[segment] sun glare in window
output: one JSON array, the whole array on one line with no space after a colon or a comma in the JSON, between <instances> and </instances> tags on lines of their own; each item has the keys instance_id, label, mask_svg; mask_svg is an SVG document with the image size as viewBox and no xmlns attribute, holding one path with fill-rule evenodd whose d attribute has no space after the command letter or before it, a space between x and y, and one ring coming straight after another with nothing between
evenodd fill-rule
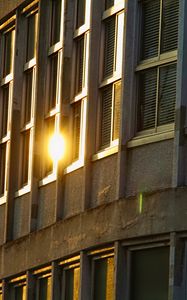
<instances>
[{"instance_id":1,"label":"sun glare in window","mask_svg":"<svg viewBox=\"0 0 187 300\"><path fill-rule=\"evenodd\" d=\"M51 158L54 162L57 162L63 158L65 151L65 141L62 135L58 133L56 133L49 139L49 143L48 148L49 154Z\"/></svg>"}]
</instances>

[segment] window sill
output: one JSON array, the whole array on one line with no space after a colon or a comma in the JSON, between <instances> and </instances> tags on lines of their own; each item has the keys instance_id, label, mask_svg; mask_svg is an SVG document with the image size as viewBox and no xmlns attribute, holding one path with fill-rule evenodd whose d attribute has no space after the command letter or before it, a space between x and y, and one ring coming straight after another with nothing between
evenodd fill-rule
<instances>
[{"instance_id":1,"label":"window sill","mask_svg":"<svg viewBox=\"0 0 187 300\"><path fill-rule=\"evenodd\" d=\"M89 25L86 23L84 24L78 28L74 31L74 36L73 37L74 39L80 36L89 30Z\"/></svg>"},{"instance_id":2,"label":"window sill","mask_svg":"<svg viewBox=\"0 0 187 300\"><path fill-rule=\"evenodd\" d=\"M117 153L119 149L119 146L117 145L113 146L112 146L105 149L99 152L94 155L93 154L92 161L96 161L104 158Z\"/></svg>"},{"instance_id":3,"label":"window sill","mask_svg":"<svg viewBox=\"0 0 187 300\"><path fill-rule=\"evenodd\" d=\"M15 195L16 198L20 197L28 193L30 193L31 189L31 185L29 184L27 185L26 185L16 192Z\"/></svg>"},{"instance_id":4,"label":"window sill","mask_svg":"<svg viewBox=\"0 0 187 300\"><path fill-rule=\"evenodd\" d=\"M125 1L120 1L120 2L115 4L115 5L108 9L104 11L102 18L102 20L103 20L117 13L125 8Z\"/></svg>"},{"instance_id":5,"label":"window sill","mask_svg":"<svg viewBox=\"0 0 187 300\"><path fill-rule=\"evenodd\" d=\"M50 174L41 180L39 182L39 187L41 187L49 184L55 181L56 181L57 177L56 173L52 173Z\"/></svg>"},{"instance_id":6,"label":"window sill","mask_svg":"<svg viewBox=\"0 0 187 300\"><path fill-rule=\"evenodd\" d=\"M174 138L174 129L163 132L153 133L142 136L138 136L134 138L130 141L128 142L127 147L130 148L137 147L139 146L148 144L157 142Z\"/></svg>"},{"instance_id":7,"label":"window sill","mask_svg":"<svg viewBox=\"0 0 187 300\"><path fill-rule=\"evenodd\" d=\"M7 195L6 194L0 197L0 205L2 205L6 203L7 199Z\"/></svg>"},{"instance_id":8,"label":"window sill","mask_svg":"<svg viewBox=\"0 0 187 300\"><path fill-rule=\"evenodd\" d=\"M84 161L85 160L82 159L78 160L74 162L66 168L64 170L64 174L67 174L72 172L83 167L84 165Z\"/></svg>"}]
</instances>

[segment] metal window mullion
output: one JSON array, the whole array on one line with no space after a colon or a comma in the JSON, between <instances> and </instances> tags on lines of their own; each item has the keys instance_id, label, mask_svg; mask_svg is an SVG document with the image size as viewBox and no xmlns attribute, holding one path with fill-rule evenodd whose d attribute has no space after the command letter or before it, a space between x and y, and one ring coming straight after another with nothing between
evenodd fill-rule
<instances>
[{"instance_id":1,"label":"metal window mullion","mask_svg":"<svg viewBox=\"0 0 187 300\"><path fill-rule=\"evenodd\" d=\"M160 69L158 66L157 71L157 84L156 97L156 101L155 106L156 104L155 119L155 131L157 131L158 118L158 114L159 98L159 87L160 77L159 79L160 75Z\"/></svg>"},{"instance_id":2,"label":"metal window mullion","mask_svg":"<svg viewBox=\"0 0 187 300\"><path fill-rule=\"evenodd\" d=\"M158 57L160 60L161 46L162 31L162 24L163 10L163 0L160 0L160 17L159 32L159 37L158 52Z\"/></svg>"}]
</instances>

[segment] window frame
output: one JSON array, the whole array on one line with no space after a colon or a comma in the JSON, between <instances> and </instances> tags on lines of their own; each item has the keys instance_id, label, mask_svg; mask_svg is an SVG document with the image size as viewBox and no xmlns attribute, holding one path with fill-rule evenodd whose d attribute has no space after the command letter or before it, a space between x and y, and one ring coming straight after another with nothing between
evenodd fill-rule
<instances>
[{"instance_id":1,"label":"window frame","mask_svg":"<svg viewBox=\"0 0 187 300\"><path fill-rule=\"evenodd\" d=\"M162 6L163 0L160 0L160 7L159 26L158 49L158 55L150 58L144 59L139 59L142 45L140 41L143 23L142 8L139 7L139 31L138 29L139 35L138 39L139 43L136 67L135 68L135 73L136 77L143 71L150 70L155 68L158 73L158 69L162 67L166 67L170 64L177 64L178 49L173 50L161 53L161 44L162 28L161 24L163 7ZM174 130L174 126L175 122L170 123L163 125L156 125L152 128L138 130L139 101L137 101L136 108L136 119L135 117L136 125L136 131L135 138L129 143L129 147L137 145L136 139L143 137L149 138L154 141L154 135L158 136L161 132L169 137L170 139L172 134L171 134ZM155 101L156 110L155 117L155 125L158 121L158 106L156 103L158 104L158 91ZM157 90L159 90L158 83L159 79L158 78L159 75L157 74ZM144 0L141 0L142 3L139 3L139 6L141 6ZM137 95L138 99L139 97L138 93ZM142 143L137 143L140 144Z\"/></svg>"},{"instance_id":2,"label":"window frame","mask_svg":"<svg viewBox=\"0 0 187 300\"><path fill-rule=\"evenodd\" d=\"M102 18L101 17L102 25L101 35L100 56L100 60L99 85L99 97L98 101L97 124L96 149L96 153L91 160L95 161L96 160L118 152L119 137L113 141L113 131L114 123L113 125L114 107L114 91L115 83L122 81L122 70L123 48L124 31L125 7L125 3L120 0L115 0L113 6L103 11ZM107 86L112 85L112 103L111 122L110 141L107 146L101 146L101 127L102 105L102 92L103 88L109 87ZM113 68L113 72L110 76L104 77L104 61L105 49L104 45L105 41L105 24L109 18L115 18L115 42L114 47ZM119 26L121 21L123 26ZM120 42L118 45L118 40Z\"/></svg>"},{"instance_id":3,"label":"window frame","mask_svg":"<svg viewBox=\"0 0 187 300\"><path fill-rule=\"evenodd\" d=\"M19 165L18 190L15 193L15 198L30 192L31 188L32 167L33 155L34 128L35 119L36 83L36 47L38 36L38 31L37 27L38 23L38 2L33 2L27 7L22 10L22 14L27 24L26 37L26 46L24 55L23 76L22 98L21 103L21 112L20 135L20 142L19 161L21 162ZM29 41L29 18L35 16L35 30L33 44L34 42L34 51L33 56L29 59L27 56ZM27 74L32 72L31 98L30 116L29 121L25 120L26 106L26 101L27 87L28 89L27 82ZM27 178L26 182L23 181L23 177L25 161L23 161L25 149L24 148L24 141L27 133L29 137L28 158L28 163Z\"/></svg>"},{"instance_id":4,"label":"window frame","mask_svg":"<svg viewBox=\"0 0 187 300\"><path fill-rule=\"evenodd\" d=\"M26 300L27 288L26 279L26 275L24 275L14 278L12 278L12 279L8 281L8 286L11 290L12 287L14 289L14 293L15 293L15 289L21 287L23 287L23 300Z\"/></svg>"},{"instance_id":5,"label":"window frame","mask_svg":"<svg viewBox=\"0 0 187 300\"><path fill-rule=\"evenodd\" d=\"M5 154L4 175L5 173L4 184L4 192L0 197L0 205L5 203L7 199L8 185L8 166L10 146L10 141L11 135L10 131L11 125L12 107L12 103L13 83L14 63L15 47L15 15L14 15L4 23L0 26L0 38L1 42L0 51L2 53L2 57L0 63L2 67L0 71L0 109L2 106L3 94L3 90L4 88L8 88L8 95L7 118L7 128L6 133L4 136L0 137L0 145L4 145L6 153ZM5 35L10 32L12 32L11 43L11 64L10 73L5 75L4 70L4 66L6 58L5 53ZM0 127L4 125L0 124Z\"/></svg>"},{"instance_id":6,"label":"window frame","mask_svg":"<svg viewBox=\"0 0 187 300\"><path fill-rule=\"evenodd\" d=\"M57 72L56 76L57 80L56 85L56 93L55 106L49 109L49 98L46 96L44 107L43 127L44 133L46 129L46 124L51 118L55 118L55 129L54 133L59 133L60 129L60 123L61 105L60 100L61 102L61 90L62 84L61 80L62 74L63 49L63 45L64 17L64 1L61 1L61 11L60 30L60 34L59 41L51 45L51 39L52 25L53 27L52 20L52 9L53 5L52 0L50 0L50 29L48 35L48 40L47 63L47 69L46 86L49 88L46 88L46 94L47 96L49 92L51 75L50 70L51 58L57 54ZM40 187L56 180L57 176L58 163L56 162L53 163L52 171L46 174L46 164L50 157L46 153L46 149L43 149L44 158L42 162L41 171L41 179L39 182ZM43 143L46 144L46 137L44 137Z\"/></svg>"}]
</instances>

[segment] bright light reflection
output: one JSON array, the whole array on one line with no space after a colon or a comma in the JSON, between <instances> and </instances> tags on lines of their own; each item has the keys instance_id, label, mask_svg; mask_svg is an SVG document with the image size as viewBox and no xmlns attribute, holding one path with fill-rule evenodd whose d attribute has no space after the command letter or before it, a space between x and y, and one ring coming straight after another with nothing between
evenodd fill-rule
<instances>
[{"instance_id":1,"label":"bright light reflection","mask_svg":"<svg viewBox=\"0 0 187 300\"><path fill-rule=\"evenodd\" d=\"M56 133L50 138L48 148L49 154L51 158L54 162L58 162L59 160L63 158L65 151L65 143L64 139L62 135L58 133Z\"/></svg>"}]
</instances>

